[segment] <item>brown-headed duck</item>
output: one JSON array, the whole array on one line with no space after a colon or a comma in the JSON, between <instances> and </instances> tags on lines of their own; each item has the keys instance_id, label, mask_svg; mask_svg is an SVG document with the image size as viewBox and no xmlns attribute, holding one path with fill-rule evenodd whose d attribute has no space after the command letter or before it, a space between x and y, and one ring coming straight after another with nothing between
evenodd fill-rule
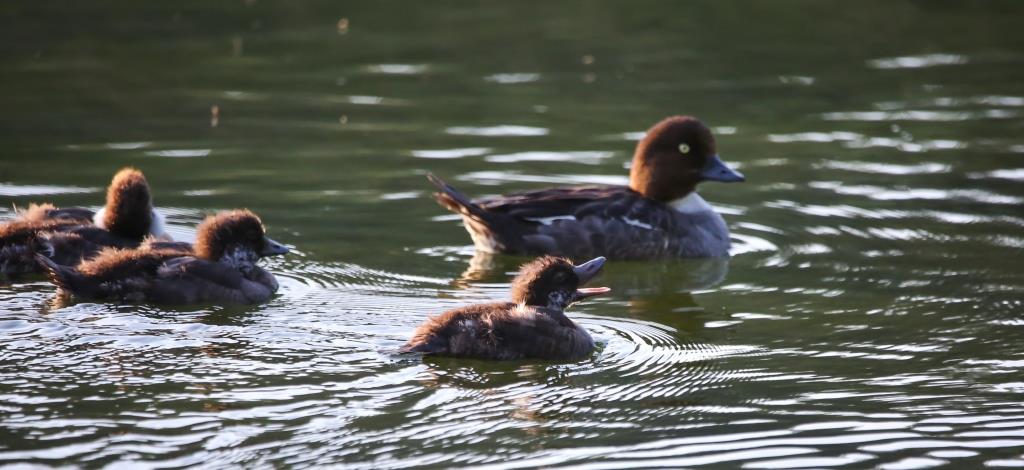
<instances>
[{"instance_id":1,"label":"brown-headed duck","mask_svg":"<svg viewBox=\"0 0 1024 470\"><path fill-rule=\"evenodd\" d=\"M137 246L147 237L170 238L165 234L163 217L153 209L150 188L144 174L133 168L125 168L116 173L107 191L105 206L97 212L82 207L58 208L50 204L32 204L14 219L0 225L0 274L13 274L41 272L41 268L34 258L37 253L44 253L60 265L74 265L108 247L128 248Z\"/></svg>"},{"instance_id":2,"label":"brown-headed duck","mask_svg":"<svg viewBox=\"0 0 1024 470\"><path fill-rule=\"evenodd\" d=\"M522 266L519 273L512 283L512 301L473 305L451 310L427 319L414 333L401 352L500 360L528 359L575 360L587 356L596 347L588 332L565 315L564 311L571 303L608 292L608 288L580 288L597 275L605 263L605 258L599 257L577 266L565 258L544 256Z\"/></svg>"},{"instance_id":3,"label":"brown-headed duck","mask_svg":"<svg viewBox=\"0 0 1024 470\"><path fill-rule=\"evenodd\" d=\"M723 218L695 192L698 183L705 181L743 182L744 176L726 165L719 157L712 131L697 119L687 116L672 116L652 126L637 146L633 157L628 186L590 186L562 187L524 192L474 201L433 175L427 176L440 190L434 197L443 207L461 215L477 249L483 251L535 255L541 254L585 258L601 255L613 259L637 259L727 257L730 246L729 232Z\"/></svg>"},{"instance_id":4,"label":"brown-headed duck","mask_svg":"<svg viewBox=\"0 0 1024 470\"><path fill-rule=\"evenodd\" d=\"M166 242L146 243L135 249L106 248L93 258L75 267L60 266L44 256L37 255L37 260L47 269L50 280L65 292L80 298L89 299L172 304L219 303L259 303L269 300L279 287L273 275L256 264L260 258L288 253L288 248L268 238L261 220L249 210L233 210L207 217L198 227L196 243L190 248L187 244Z\"/></svg>"}]
</instances>

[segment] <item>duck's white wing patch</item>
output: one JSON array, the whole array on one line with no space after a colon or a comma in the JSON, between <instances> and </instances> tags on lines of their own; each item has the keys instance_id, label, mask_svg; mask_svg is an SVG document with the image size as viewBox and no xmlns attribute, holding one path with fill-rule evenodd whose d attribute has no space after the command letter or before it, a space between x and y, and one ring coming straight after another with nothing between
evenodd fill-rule
<instances>
[{"instance_id":1,"label":"duck's white wing patch","mask_svg":"<svg viewBox=\"0 0 1024 470\"><path fill-rule=\"evenodd\" d=\"M640 221L639 220L626 217L621 217L622 221L629 225L642 228L649 230L654 230L654 226Z\"/></svg>"},{"instance_id":2,"label":"duck's white wing patch","mask_svg":"<svg viewBox=\"0 0 1024 470\"><path fill-rule=\"evenodd\" d=\"M165 238L170 240L172 238L165 232L165 217L154 209L152 213L151 223L149 233L153 236L159 238Z\"/></svg>"},{"instance_id":3,"label":"duck's white wing patch","mask_svg":"<svg viewBox=\"0 0 1024 470\"><path fill-rule=\"evenodd\" d=\"M681 213L688 214L698 213L708 211L713 211L712 207L701 197L695 192L691 192L689 195L672 201L668 203L672 208Z\"/></svg>"},{"instance_id":4,"label":"duck's white wing patch","mask_svg":"<svg viewBox=\"0 0 1024 470\"><path fill-rule=\"evenodd\" d=\"M558 215L560 216L555 216L539 218L524 218L530 221L537 222L543 225L551 225L553 221L560 220L576 220L575 216L571 215Z\"/></svg>"},{"instance_id":5,"label":"duck's white wing patch","mask_svg":"<svg viewBox=\"0 0 1024 470\"><path fill-rule=\"evenodd\" d=\"M94 214L93 220L93 224L98 227L106 230L107 228L104 223L104 220L106 209L107 208L103 207Z\"/></svg>"},{"instance_id":6,"label":"duck's white wing patch","mask_svg":"<svg viewBox=\"0 0 1024 470\"><path fill-rule=\"evenodd\" d=\"M151 214L151 226L150 224L149 234L156 238L172 241L174 240L170 235L166 233L165 217L154 209L153 209ZM106 230L110 229L104 224L104 219L106 211L106 207L103 207L94 214L93 220L93 224L98 227Z\"/></svg>"}]
</instances>

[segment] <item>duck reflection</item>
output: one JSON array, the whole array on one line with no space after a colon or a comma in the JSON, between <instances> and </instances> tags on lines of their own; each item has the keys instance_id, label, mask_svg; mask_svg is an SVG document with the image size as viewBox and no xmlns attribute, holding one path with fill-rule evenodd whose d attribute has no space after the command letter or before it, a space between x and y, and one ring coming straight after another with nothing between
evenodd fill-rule
<instances>
[{"instance_id":1,"label":"duck reflection","mask_svg":"<svg viewBox=\"0 0 1024 470\"><path fill-rule=\"evenodd\" d=\"M610 283L614 283L615 292L629 296L638 295L643 296L670 292L677 293L686 293L708 289L720 284L728 274L729 258L702 258L700 259L678 259L659 261L617 261L609 264L601 278ZM528 258L476 251L469 261L467 268L452 284L456 287L465 287L476 282L503 282L519 268Z\"/></svg>"}]
</instances>

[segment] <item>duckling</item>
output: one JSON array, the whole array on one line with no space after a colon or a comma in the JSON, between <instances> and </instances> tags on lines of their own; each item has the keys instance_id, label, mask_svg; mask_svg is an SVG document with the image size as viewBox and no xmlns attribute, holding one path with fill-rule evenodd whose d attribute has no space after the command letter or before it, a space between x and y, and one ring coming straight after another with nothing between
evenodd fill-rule
<instances>
[{"instance_id":1,"label":"duckling","mask_svg":"<svg viewBox=\"0 0 1024 470\"><path fill-rule=\"evenodd\" d=\"M289 249L267 237L261 220L249 210L233 210L207 217L199 226L196 244L189 248L186 244L162 242L148 243L134 249L106 248L95 257L75 267L62 266L42 255L37 255L36 260L45 267L51 282L58 286L60 290L78 298L168 304L189 304L211 302L254 304L269 300L279 287L273 275L255 264L263 257L285 254Z\"/></svg>"},{"instance_id":2,"label":"duckling","mask_svg":"<svg viewBox=\"0 0 1024 470\"><path fill-rule=\"evenodd\" d=\"M564 310L572 303L611 291L607 288L579 288L599 273L605 262L605 257L598 257L576 267L566 258L545 256L523 265L512 283L512 301L472 305L451 310L427 319L416 331L401 352L500 360L526 359L577 360L589 355L596 346L588 332L565 315Z\"/></svg>"},{"instance_id":3,"label":"duckling","mask_svg":"<svg viewBox=\"0 0 1024 470\"><path fill-rule=\"evenodd\" d=\"M59 219L39 220L24 220L16 219L0 225L0 275L15 275L36 272L40 271L40 267L34 258L37 253L46 253L51 256L55 255L53 247L45 236L53 231L69 230L79 226L79 222ZM62 252L76 252L88 249L81 245L83 241L80 236L76 235L58 243L61 247Z\"/></svg>"},{"instance_id":4,"label":"duckling","mask_svg":"<svg viewBox=\"0 0 1024 470\"><path fill-rule=\"evenodd\" d=\"M534 255L544 254L584 258L602 255L614 259L698 258L728 257L730 245L729 231L722 217L696 193L697 184L704 181L741 182L745 180L743 175L727 166L719 157L712 131L697 119L689 116L671 116L652 126L637 146L633 157L628 186L589 186L563 187L524 192L474 201L432 174L427 177L439 190L434 197L443 207L462 216L465 225L478 251Z\"/></svg>"},{"instance_id":5,"label":"duckling","mask_svg":"<svg viewBox=\"0 0 1024 470\"><path fill-rule=\"evenodd\" d=\"M169 239L164 230L163 217L153 209L149 186L143 174L134 168L125 168L116 173L107 191L105 206L98 213L82 207L58 208L51 204L32 204L14 219L0 225L0 274L19 274L41 272L42 268L35 261L35 254L43 253L61 265L74 265L94 255L105 247L129 248L137 246L148 236Z\"/></svg>"}]
</instances>

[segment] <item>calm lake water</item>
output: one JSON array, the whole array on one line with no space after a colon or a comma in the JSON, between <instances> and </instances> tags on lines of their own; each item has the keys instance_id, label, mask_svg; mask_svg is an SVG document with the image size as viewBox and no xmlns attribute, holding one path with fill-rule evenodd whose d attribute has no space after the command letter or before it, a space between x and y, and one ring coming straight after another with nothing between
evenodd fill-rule
<instances>
[{"instance_id":1,"label":"calm lake water","mask_svg":"<svg viewBox=\"0 0 1024 470\"><path fill-rule=\"evenodd\" d=\"M54 288L42 280L0 287L0 464L32 462L56 466L253 467L340 465L355 468L442 466L611 468L693 466L763 468L1024 466L1024 55L1024 5L1018 2L711 2L305 3L231 0L212 2L7 2L0 9L0 219L33 200L98 207L111 174L130 164L145 171L174 236L188 241L201 217L218 209L247 207L261 214L272 237L295 247L294 254L268 262L283 286L274 301L255 307L166 308L84 303L53 309ZM508 362L404 358L393 353L426 316L466 303L506 298L509 276L524 258L477 258L460 223L432 201L424 174L431 170L475 196L560 184L625 181L633 145L647 126L670 114L696 114L716 130L722 156L748 175L745 185L702 185L702 195L725 215L735 239L731 261L611 262L597 284L614 292L569 311L600 343L595 355L578 363Z\"/></svg>"}]
</instances>

